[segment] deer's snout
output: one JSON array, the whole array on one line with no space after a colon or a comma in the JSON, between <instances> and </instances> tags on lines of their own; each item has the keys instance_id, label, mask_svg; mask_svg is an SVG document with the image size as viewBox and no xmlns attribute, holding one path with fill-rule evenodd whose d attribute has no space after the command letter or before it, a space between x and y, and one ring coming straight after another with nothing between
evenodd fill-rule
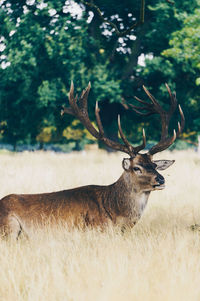
<instances>
[{"instance_id":1,"label":"deer's snout","mask_svg":"<svg viewBox=\"0 0 200 301\"><path fill-rule=\"evenodd\" d=\"M159 174L158 174L155 179L159 184L159 185L163 185L165 182L165 180L163 176Z\"/></svg>"}]
</instances>

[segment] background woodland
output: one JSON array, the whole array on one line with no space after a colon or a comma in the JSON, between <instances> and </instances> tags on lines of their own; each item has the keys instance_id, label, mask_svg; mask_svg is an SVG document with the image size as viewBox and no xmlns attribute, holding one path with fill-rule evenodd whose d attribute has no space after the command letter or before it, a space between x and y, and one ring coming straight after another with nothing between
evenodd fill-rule
<instances>
[{"instance_id":1,"label":"background woodland","mask_svg":"<svg viewBox=\"0 0 200 301\"><path fill-rule=\"evenodd\" d=\"M196 0L192 1L178 0L174 2L163 0L152 0L146 1L144 13L144 23L137 26L127 34L117 34L113 27L100 18L97 10L84 1L73 1L51 0L46 1L20 0L1 0L0 19L0 137L2 143L10 143L15 150L19 145L27 144L36 145L41 148L48 144L68 145L68 148L80 149L87 143L94 143L93 139L83 128L81 124L71 116L65 115L61 117L60 113L62 106L67 104L70 81L74 81L76 91L80 94L90 80L92 87L89 97L89 113L93 121L95 103L98 99L102 120L106 134L114 139L118 139L117 134L117 114L121 115L123 130L130 141L137 144L141 139L143 126L146 130L148 142L159 139L160 127L156 116L146 118L139 116L132 111L126 109L125 102L135 103L134 96L147 99L141 85L145 85L164 107L168 105L169 97L164 83L168 83L171 89L176 91L178 100L184 111L186 119L185 131L177 147L184 148L184 139L195 143L200 130L200 62L199 58L200 48L200 2ZM92 2L100 9L104 19L113 22L117 27L119 31L124 31L140 19L141 1L123 0L96 0ZM177 128L178 111L170 127Z\"/></svg>"}]
</instances>

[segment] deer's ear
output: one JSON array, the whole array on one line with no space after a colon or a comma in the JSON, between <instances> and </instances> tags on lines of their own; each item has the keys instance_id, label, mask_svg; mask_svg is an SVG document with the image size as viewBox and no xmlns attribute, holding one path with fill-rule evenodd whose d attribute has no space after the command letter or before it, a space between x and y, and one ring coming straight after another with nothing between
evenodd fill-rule
<instances>
[{"instance_id":1,"label":"deer's ear","mask_svg":"<svg viewBox=\"0 0 200 301\"><path fill-rule=\"evenodd\" d=\"M129 158L124 158L122 164L123 169L127 171L130 169L131 163Z\"/></svg>"},{"instance_id":2,"label":"deer's ear","mask_svg":"<svg viewBox=\"0 0 200 301\"><path fill-rule=\"evenodd\" d=\"M174 160L156 160L152 162L156 164L156 169L159 170L164 170L168 168L170 166L176 161Z\"/></svg>"}]
</instances>

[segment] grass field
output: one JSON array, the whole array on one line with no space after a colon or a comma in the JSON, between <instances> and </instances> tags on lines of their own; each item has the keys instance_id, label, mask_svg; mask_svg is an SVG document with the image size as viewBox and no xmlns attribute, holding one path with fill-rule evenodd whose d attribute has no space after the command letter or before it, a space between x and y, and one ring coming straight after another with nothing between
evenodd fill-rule
<instances>
[{"instance_id":1,"label":"grass field","mask_svg":"<svg viewBox=\"0 0 200 301\"><path fill-rule=\"evenodd\" d=\"M131 232L122 236L118 229L110 228L104 233L94 230L89 230L82 232L77 230L69 231L60 227L41 230L37 229L29 240L22 239L18 241L0 241L0 301L22 301L26 300L37 301L122 301L144 301L148 300L161 301L200 301L200 232L191 230L191 225L200 223L200 157L192 151L164 152L154 158L173 159L177 160L174 165L162 173L166 180L166 188L162 191L152 192L146 209L141 219ZM65 154L45 153L41 152L13 154L7 153L0 153L0 197L10 193L31 193L53 191L89 184L111 184L122 174L121 161L123 154L109 154L97 152Z\"/></svg>"}]
</instances>

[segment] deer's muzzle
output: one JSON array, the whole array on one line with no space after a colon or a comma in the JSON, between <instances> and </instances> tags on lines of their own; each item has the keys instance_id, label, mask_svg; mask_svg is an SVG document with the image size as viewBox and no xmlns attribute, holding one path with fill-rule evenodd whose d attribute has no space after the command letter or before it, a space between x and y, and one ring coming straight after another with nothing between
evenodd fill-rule
<instances>
[{"instance_id":1,"label":"deer's muzzle","mask_svg":"<svg viewBox=\"0 0 200 301\"><path fill-rule=\"evenodd\" d=\"M159 174L158 174L155 179L157 183L153 186L154 188L159 189L164 189L165 187L164 183L165 185L165 180L163 176Z\"/></svg>"}]
</instances>

